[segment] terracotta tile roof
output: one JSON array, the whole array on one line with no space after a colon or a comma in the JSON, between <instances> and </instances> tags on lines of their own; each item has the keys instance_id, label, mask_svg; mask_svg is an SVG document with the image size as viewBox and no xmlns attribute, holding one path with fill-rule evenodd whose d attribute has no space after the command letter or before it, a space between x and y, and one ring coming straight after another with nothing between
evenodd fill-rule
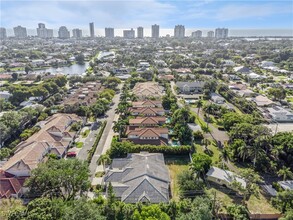
<instances>
[{"instance_id":1,"label":"terracotta tile roof","mask_svg":"<svg viewBox=\"0 0 293 220\"><path fill-rule=\"evenodd\" d=\"M162 107L162 102L157 100L145 100L147 101L142 101L132 102L132 106L133 108L146 107Z\"/></svg>"},{"instance_id":2,"label":"terracotta tile roof","mask_svg":"<svg viewBox=\"0 0 293 220\"><path fill-rule=\"evenodd\" d=\"M153 114L154 115L159 115L160 112L164 112L164 109L162 108L154 108L148 107L138 108L134 108L130 107L129 110L132 113L147 115Z\"/></svg>"},{"instance_id":3,"label":"terracotta tile roof","mask_svg":"<svg viewBox=\"0 0 293 220\"><path fill-rule=\"evenodd\" d=\"M42 123L40 123L41 129L40 131L34 134L25 141L22 142L18 145L14 155L6 162L2 168L6 171L15 166L19 167L20 165L25 167L29 170L36 168L39 162L43 161L44 155L48 153L52 149L56 149L56 153L60 153L61 156L68 146L75 134L75 132L69 132L72 122L81 120L78 116L71 114L55 114L46 121Z\"/></svg>"},{"instance_id":4,"label":"terracotta tile roof","mask_svg":"<svg viewBox=\"0 0 293 220\"><path fill-rule=\"evenodd\" d=\"M136 128L133 130L128 130L127 136L128 135L135 135L139 137L160 137L162 133L163 134L168 134L168 128L160 128L154 127L156 128Z\"/></svg>"},{"instance_id":5,"label":"terracotta tile roof","mask_svg":"<svg viewBox=\"0 0 293 220\"><path fill-rule=\"evenodd\" d=\"M5 176L5 175L4 171L0 171L0 198L10 198L11 194L18 194L21 190L22 185L18 179L14 177L9 177Z\"/></svg>"},{"instance_id":6,"label":"terracotta tile roof","mask_svg":"<svg viewBox=\"0 0 293 220\"><path fill-rule=\"evenodd\" d=\"M139 97L153 96L154 97L161 97L163 94L163 88L156 82L144 82L142 83L137 83L134 87L132 91L133 91L133 93Z\"/></svg>"},{"instance_id":7,"label":"terracotta tile roof","mask_svg":"<svg viewBox=\"0 0 293 220\"><path fill-rule=\"evenodd\" d=\"M161 123L165 123L166 119L166 117L137 117L139 118L131 119L129 120L129 124L131 125L135 125L139 126L144 125L156 124L157 125Z\"/></svg>"}]
</instances>

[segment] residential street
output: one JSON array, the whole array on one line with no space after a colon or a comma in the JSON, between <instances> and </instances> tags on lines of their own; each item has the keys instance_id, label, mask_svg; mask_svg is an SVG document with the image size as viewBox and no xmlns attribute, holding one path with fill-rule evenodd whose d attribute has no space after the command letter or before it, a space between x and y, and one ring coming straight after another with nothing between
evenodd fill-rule
<instances>
[{"instance_id":1,"label":"residential street","mask_svg":"<svg viewBox=\"0 0 293 220\"><path fill-rule=\"evenodd\" d=\"M116 94L113 99L113 104L106 114L108 116L107 118L102 120L102 121L107 120L107 124L105 128L101 138L98 145L91 162L89 166L90 170L91 177L91 181L92 181L96 172L97 166L98 166L96 162L101 154L104 153L110 148L112 139L115 133L114 133L112 129L113 125L113 121L118 119L118 115L115 114L115 110L118 106L118 105L120 98L120 93L118 94ZM122 88L123 85L120 85L119 88Z\"/></svg>"},{"instance_id":2,"label":"residential street","mask_svg":"<svg viewBox=\"0 0 293 220\"><path fill-rule=\"evenodd\" d=\"M83 147L82 147L77 155L77 158L82 160L86 160L88 156L88 152L91 148L93 145L95 141L96 136L99 132L100 122L94 122L91 127L90 130L90 132L88 136L84 142L84 143Z\"/></svg>"},{"instance_id":3,"label":"residential street","mask_svg":"<svg viewBox=\"0 0 293 220\"><path fill-rule=\"evenodd\" d=\"M217 128L215 127L211 124L209 124L209 127L211 131L208 133L206 133L204 134L205 138L209 138L214 139L221 142L223 145L224 141L230 140L229 139L229 138L226 131L221 131ZM172 80L171 85L171 89L173 93L177 98L177 103L181 109L183 106L182 102L181 104L180 102L176 92L174 88L175 84ZM202 110L200 110L199 115L199 116L204 122L204 116ZM190 107L191 110L197 114L198 110L198 108L196 108Z\"/></svg>"}]
</instances>

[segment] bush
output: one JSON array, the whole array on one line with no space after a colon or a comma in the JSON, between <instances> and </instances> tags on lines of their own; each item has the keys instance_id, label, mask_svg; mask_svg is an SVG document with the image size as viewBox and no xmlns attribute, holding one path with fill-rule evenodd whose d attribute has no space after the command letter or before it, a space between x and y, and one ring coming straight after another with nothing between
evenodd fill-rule
<instances>
[{"instance_id":1,"label":"bush","mask_svg":"<svg viewBox=\"0 0 293 220\"><path fill-rule=\"evenodd\" d=\"M92 147L88 152L88 155L87 162L90 163L95 152L97 147L102 135L107 123L107 121L104 121L101 126L101 129L98 134L94 143Z\"/></svg>"},{"instance_id":2,"label":"bush","mask_svg":"<svg viewBox=\"0 0 293 220\"><path fill-rule=\"evenodd\" d=\"M193 131L193 136L194 140L202 140L204 137L202 132L200 131L195 131L194 133Z\"/></svg>"},{"instance_id":3,"label":"bush","mask_svg":"<svg viewBox=\"0 0 293 220\"><path fill-rule=\"evenodd\" d=\"M125 157L128 153L138 153L142 151L147 151L151 153L161 153L169 155L185 155L190 153L192 149L192 147L188 145L178 146L166 146L146 145L136 145L130 142L126 141L124 142L112 142L112 144L111 148L107 152L111 158L121 157Z\"/></svg>"}]
</instances>

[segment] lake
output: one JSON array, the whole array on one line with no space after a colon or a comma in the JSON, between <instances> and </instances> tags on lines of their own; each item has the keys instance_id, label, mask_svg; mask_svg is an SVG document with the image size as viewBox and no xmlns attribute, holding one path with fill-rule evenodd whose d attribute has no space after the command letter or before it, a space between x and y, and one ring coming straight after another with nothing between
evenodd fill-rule
<instances>
[{"instance_id":1,"label":"lake","mask_svg":"<svg viewBox=\"0 0 293 220\"><path fill-rule=\"evenodd\" d=\"M49 72L52 74L57 74L72 75L81 75L85 72L89 65L89 62L84 62L86 63L82 65L76 64L74 64L70 66L60 67L58 68L54 68L52 67L40 70L36 70L32 72L36 73L40 73Z\"/></svg>"}]
</instances>

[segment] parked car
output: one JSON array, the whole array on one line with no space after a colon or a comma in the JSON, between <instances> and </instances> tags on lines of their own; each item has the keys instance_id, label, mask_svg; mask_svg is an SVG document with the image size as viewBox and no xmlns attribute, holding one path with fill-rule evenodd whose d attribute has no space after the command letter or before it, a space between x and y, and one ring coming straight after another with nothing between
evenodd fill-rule
<instances>
[{"instance_id":1,"label":"parked car","mask_svg":"<svg viewBox=\"0 0 293 220\"><path fill-rule=\"evenodd\" d=\"M75 158L77 156L76 152L68 152L67 155L68 158Z\"/></svg>"}]
</instances>

